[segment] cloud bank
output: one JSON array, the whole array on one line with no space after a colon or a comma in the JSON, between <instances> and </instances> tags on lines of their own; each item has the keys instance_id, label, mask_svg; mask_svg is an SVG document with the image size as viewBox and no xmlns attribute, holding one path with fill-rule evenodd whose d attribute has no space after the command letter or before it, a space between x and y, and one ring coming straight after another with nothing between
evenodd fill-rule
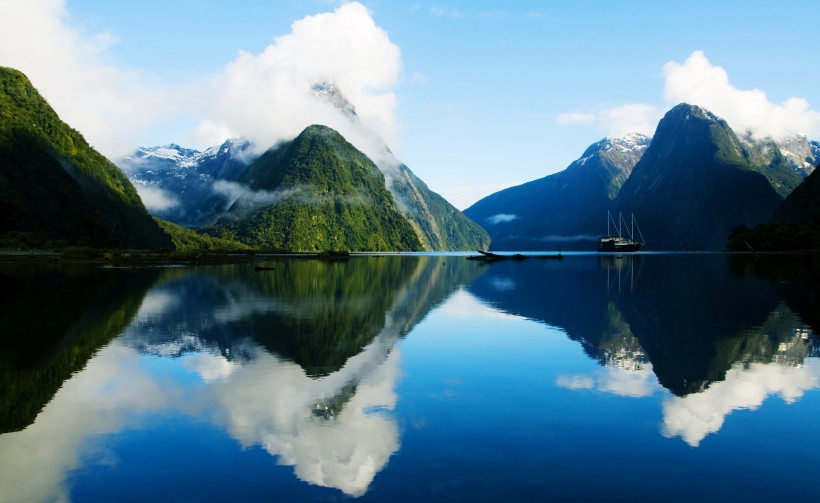
<instances>
[{"instance_id":1,"label":"cloud bank","mask_svg":"<svg viewBox=\"0 0 820 503\"><path fill-rule=\"evenodd\" d=\"M155 126L160 116L174 110L173 92L148 76L135 71L119 68L106 61L105 52L117 39L110 33L85 33L79 28L66 9L65 0L3 0L0 4L0 65L17 69L25 73L39 91L57 112L61 119L82 133L88 142L110 157L118 157L133 151L132 139Z\"/></svg>"},{"instance_id":2,"label":"cloud bank","mask_svg":"<svg viewBox=\"0 0 820 503\"><path fill-rule=\"evenodd\" d=\"M683 64L671 61L664 66L663 71L666 81L664 95L668 103L686 102L702 106L723 118L735 129L741 131L750 130L754 136L761 138L769 137L780 138L790 133L813 134L820 133L820 113L811 109L809 104L805 99L792 97L781 103L773 103L762 90L756 89L746 90L738 89L730 83L728 74L724 68L712 64L702 51L694 51Z\"/></svg>"},{"instance_id":3,"label":"cloud bank","mask_svg":"<svg viewBox=\"0 0 820 503\"><path fill-rule=\"evenodd\" d=\"M728 73L725 69L710 62L703 51L695 51L682 63L670 61L663 66L664 84L664 105L660 107L651 104L635 103L612 107L604 107L591 111L574 111L561 114L555 119L559 125L593 125L602 130L609 136L621 136L630 132L637 132L653 136L656 125L666 110L677 104L684 102L704 107L725 120L738 132L750 131L758 139L769 137L777 139L795 133L815 137L820 135L820 112L813 110L807 100L797 97L792 97L780 103L773 103L763 90L755 89L740 89L731 84Z\"/></svg>"},{"instance_id":4,"label":"cloud bank","mask_svg":"<svg viewBox=\"0 0 820 503\"><path fill-rule=\"evenodd\" d=\"M319 99L312 89L315 84L331 81L355 107L358 119L365 128L379 132L389 145L395 145L398 138L398 124L395 113L397 98L391 90L401 74L401 54L399 48L389 40L387 33L376 25L366 7L356 2L342 5L333 12L309 16L293 23L291 33L280 37L258 54L243 52L218 75L214 77L205 93L211 97L211 106L192 137L194 144L213 145L229 137L241 136L264 148L282 140L290 140L310 124L323 124L338 130L353 144L371 154L364 144L368 139L357 123L327 100Z\"/></svg>"},{"instance_id":5,"label":"cloud bank","mask_svg":"<svg viewBox=\"0 0 820 503\"><path fill-rule=\"evenodd\" d=\"M167 191L160 188L142 184L136 184L135 187L146 208L151 212L167 210L178 205L180 201Z\"/></svg>"},{"instance_id":6,"label":"cloud bank","mask_svg":"<svg viewBox=\"0 0 820 503\"><path fill-rule=\"evenodd\" d=\"M330 12L306 17L292 24L290 33L277 37L259 53L243 51L220 72L205 79L171 86L150 75L111 64L107 51L117 40L111 33L88 33L70 14L65 0L4 0L0 5L0 65L22 70L65 122L82 132L91 145L115 160L133 152L138 142L149 140L160 124L197 124L194 128L176 139L200 150L221 143L228 138L241 136L251 140L262 150L282 140L291 139L307 126L318 122L339 130L348 140L376 160L383 147L366 130L376 131L396 151L399 133L395 110L398 102L392 90L402 72L401 51L377 25L365 6L357 2L347 3ZM315 96L311 86L330 81L356 107L357 122L328 102Z\"/></svg>"},{"instance_id":7,"label":"cloud bank","mask_svg":"<svg viewBox=\"0 0 820 503\"><path fill-rule=\"evenodd\" d=\"M607 136L618 137L635 132L651 136L653 135L658 121L664 112L657 107L651 105L637 103L608 108L602 108L594 112L570 112L559 115L556 120L559 125L592 124L603 130Z\"/></svg>"}]
</instances>

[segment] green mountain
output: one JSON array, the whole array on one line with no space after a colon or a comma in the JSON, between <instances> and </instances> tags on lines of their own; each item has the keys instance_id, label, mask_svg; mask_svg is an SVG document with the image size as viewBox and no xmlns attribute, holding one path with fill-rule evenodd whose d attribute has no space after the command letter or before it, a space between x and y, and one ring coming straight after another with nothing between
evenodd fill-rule
<instances>
[{"instance_id":1,"label":"green mountain","mask_svg":"<svg viewBox=\"0 0 820 503\"><path fill-rule=\"evenodd\" d=\"M154 217L156 222L171 239L174 250L182 252L203 251L222 252L226 252L246 250L252 250L252 247L240 242L226 239L218 238L202 233L196 231L156 217Z\"/></svg>"},{"instance_id":2,"label":"green mountain","mask_svg":"<svg viewBox=\"0 0 820 503\"><path fill-rule=\"evenodd\" d=\"M405 165L398 161L382 138L362 123L353 104L349 102L338 87L331 80L315 84L312 88L314 95L339 111L363 134L382 151L374 159L387 178L387 187L393 196L399 211L411 224L425 250L447 250L451 251L485 249L490 245L490 239L486 231L438 194L434 192Z\"/></svg>"},{"instance_id":3,"label":"green mountain","mask_svg":"<svg viewBox=\"0 0 820 503\"><path fill-rule=\"evenodd\" d=\"M405 165L400 163L397 176L393 178L389 187L397 203L399 210L414 228L425 250L445 250L452 251L486 249L490 246L490 237L484 229L453 206L441 196L434 192Z\"/></svg>"},{"instance_id":4,"label":"green mountain","mask_svg":"<svg viewBox=\"0 0 820 503\"><path fill-rule=\"evenodd\" d=\"M422 249L422 245L412 227L399 211L391 194L386 188L384 176L373 162L344 139L339 133L325 126L314 125L307 128L293 141L284 143L266 152L252 163L238 181L250 189L233 204L228 212L210 232L216 236L234 239L252 246L293 251L343 250L360 251L409 251Z\"/></svg>"},{"instance_id":5,"label":"green mountain","mask_svg":"<svg viewBox=\"0 0 820 503\"><path fill-rule=\"evenodd\" d=\"M92 148L79 133L64 123L23 74L16 70L0 67L0 242L30 246L72 245L129 248L171 248L171 241L147 212L133 186L117 167Z\"/></svg>"},{"instance_id":6,"label":"green mountain","mask_svg":"<svg viewBox=\"0 0 820 503\"><path fill-rule=\"evenodd\" d=\"M767 221L784 199L800 182L800 178L790 166L783 155L771 155L764 158L743 144L725 121L697 106L682 103L669 111L659 123L651 144L622 187L617 200L618 208L626 213L634 213L650 250L719 250L724 248L729 231L739 224L751 226Z\"/></svg>"},{"instance_id":7,"label":"green mountain","mask_svg":"<svg viewBox=\"0 0 820 503\"><path fill-rule=\"evenodd\" d=\"M493 249L505 250L571 249L594 250L596 240L606 229L607 211L613 208L620 189L649 144L650 138L633 133L620 138L606 138L590 146L581 157L562 171L543 178L497 192L479 201L463 212L486 228L491 236Z\"/></svg>"}]
</instances>

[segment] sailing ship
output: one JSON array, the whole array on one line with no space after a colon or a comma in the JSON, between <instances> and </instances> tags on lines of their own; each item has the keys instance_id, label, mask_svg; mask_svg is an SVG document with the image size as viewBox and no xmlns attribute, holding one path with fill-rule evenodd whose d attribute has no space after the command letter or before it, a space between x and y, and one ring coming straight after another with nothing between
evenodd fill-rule
<instances>
[{"instance_id":1,"label":"sailing ship","mask_svg":"<svg viewBox=\"0 0 820 503\"><path fill-rule=\"evenodd\" d=\"M625 222L623 215L619 211L619 220L616 224L610 212L608 212L607 225L607 235L599 239L597 250L600 252L638 252L644 243L644 240L633 214L631 214L631 220L628 229L628 237L625 237L622 232ZM610 223L614 224L617 231L617 235L610 234ZM636 241L634 232L636 228L641 241Z\"/></svg>"}]
</instances>

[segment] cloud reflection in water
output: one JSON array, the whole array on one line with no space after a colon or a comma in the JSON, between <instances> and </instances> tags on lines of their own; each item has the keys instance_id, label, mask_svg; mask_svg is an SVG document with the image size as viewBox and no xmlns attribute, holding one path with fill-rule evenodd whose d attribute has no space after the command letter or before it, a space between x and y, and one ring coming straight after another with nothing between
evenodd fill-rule
<instances>
[{"instance_id":1,"label":"cloud reflection in water","mask_svg":"<svg viewBox=\"0 0 820 503\"><path fill-rule=\"evenodd\" d=\"M664 420L662 430L663 435L669 437L679 436L688 444L695 447L709 434L719 431L723 425L726 416L736 410L750 409L755 410L770 396L778 395L788 403L792 403L802 397L805 392L820 386L820 362L814 358L808 358L802 366L787 366L777 363L752 363L747 367L739 363L735 364L727 373L724 381L713 383L704 391L682 397L674 397L665 401L663 405Z\"/></svg>"}]
</instances>

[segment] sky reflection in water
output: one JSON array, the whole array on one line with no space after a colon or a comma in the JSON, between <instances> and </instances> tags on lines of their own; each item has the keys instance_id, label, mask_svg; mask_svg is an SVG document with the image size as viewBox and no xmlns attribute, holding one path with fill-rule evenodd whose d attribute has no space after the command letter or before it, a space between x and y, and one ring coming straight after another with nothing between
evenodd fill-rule
<instances>
[{"instance_id":1,"label":"sky reflection in water","mask_svg":"<svg viewBox=\"0 0 820 503\"><path fill-rule=\"evenodd\" d=\"M625 497L687 499L702 493L675 475L675 470L735 461L740 467L728 475L700 475L714 497L738 494L737 484L750 481L751 471L775 462L805 464L820 459L812 447L792 445L800 435L786 432L754 442L759 461L744 459L751 449L743 436L786 422L804 422L803 435L815 434L820 378L817 344L811 326L816 286L768 264L731 262L725 257L642 256L631 260L572 255L562 262L535 261L481 265L455 257L381 257L334 263L304 261L276 262L276 270L257 273L247 265L138 273L125 284L115 271L94 272L94 287L111 296L111 306L101 306L98 294L73 307L52 350L20 350L33 363L14 374L27 379L27 372L68 372L57 390L39 389L51 397L39 411L34 396L14 395L14 401L31 400L32 417L10 412L0 442L0 491L8 501L82 501L125 492L137 499L219 498L231 495L253 500L271 493L307 500L352 497L377 500L520 499L593 499L618 491ZM209 490L181 483L171 493L160 489L172 483L150 463L175 441L191 450L173 454L186 462L174 467L180 480L194 481L203 466L225 477L208 478ZM83 348L83 334L109 333L107 342L82 366L65 370L52 356L70 343ZM30 313L6 311L7 333L19 336L31 328ZM10 281L39 281L40 276L2 270ZM749 485L744 495L761 501L772 494ZM601 474L596 487L581 484L587 470ZM66 275L65 284L91 281L78 272ZM774 482L788 477L781 467L768 474ZM269 463L289 469L291 481ZM127 446L139 438L136 458ZM740 410L755 411L752 416L734 417ZM772 407L772 398L790 407ZM241 490L229 482L242 479Z\"/></svg>"}]
</instances>

